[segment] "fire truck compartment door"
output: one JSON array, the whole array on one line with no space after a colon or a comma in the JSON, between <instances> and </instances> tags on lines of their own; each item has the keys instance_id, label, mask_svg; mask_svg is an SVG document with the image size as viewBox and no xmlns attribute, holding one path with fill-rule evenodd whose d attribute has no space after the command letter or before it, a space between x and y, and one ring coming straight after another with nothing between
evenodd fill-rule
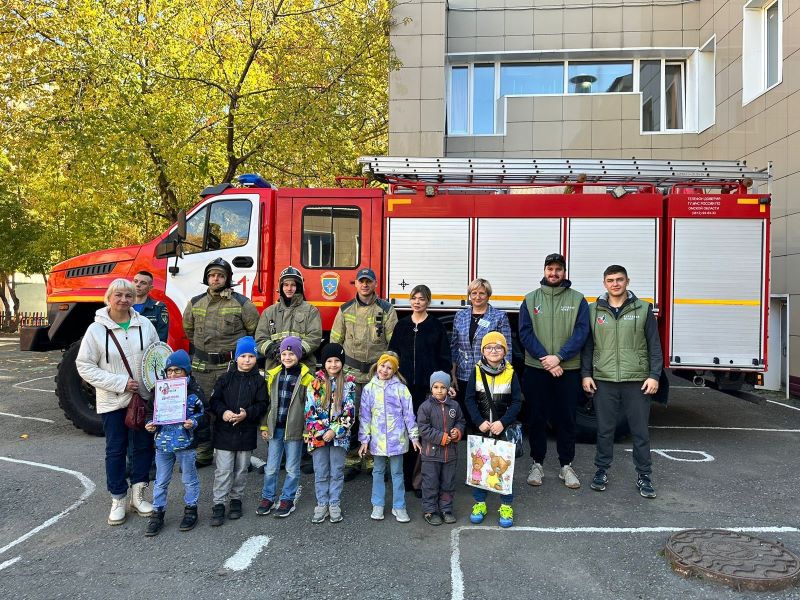
<instances>
[{"instance_id":1,"label":"fire truck compartment door","mask_svg":"<svg viewBox=\"0 0 800 600\"><path fill-rule=\"evenodd\" d=\"M410 291L415 285L426 284L432 291L431 308L460 308L466 297L466 291L469 281L470 243L470 220L466 218L389 218L387 222L388 241L387 262L388 297L396 306L405 307L410 305L409 297Z\"/></svg>"},{"instance_id":2,"label":"fire truck compartment door","mask_svg":"<svg viewBox=\"0 0 800 600\"><path fill-rule=\"evenodd\" d=\"M492 284L493 292L490 300L493 307L517 311L526 293L535 288L542 277L544 257L551 253L562 251L562 218L480 218L477 223L476 276L487 279Z\"/></svg>"},{"instance_id":3,"label":"fire truck compartment door","mask_svg":"<svg viewBox=\"0 0 800 600\"><path fill-rule=\"evenodd\" d=\"M764 312L763 308L765 237L765 221L760 219L729 219L677 218L673 220L672 241L671 321L669 329L672 367L689 366L716 368L756 368L764 357L762 348Z\"/></svg>"},{"instance_id":4,"label":"fire truck compartment door","mask_svg":"<svg viewBox=\"0 0 800 600\"><path fill-rule=\"evenodd\" d=\"M643 300L654 304L654 310L658 309L659 254L658 249L658 218L573 218L569 220L568 239L568 276L574 288L584 294L590 303L604 292L603 272L609 265L617 264L626 267L630 281L630 290Z\"/></svg>"},{"instance_id":5,"label":"fire truck compartment door","mask_svg":"<svg viewBox=\"0 0 800 600\"><path fill-rule=\"evenodd\" d=\"M178 273L168 273L166 281L166 296L175 302L182 312L191 298L205 291L203 276L206 265L214 259L222 258L231 264L233 272L233 290L250 297L256 270L255 258L258 254L259 236L259 196L255 194L214 196L198 206L187 218L187 238L183 245L183 257L168 259L168 267L178 266Z\"/></svg>"}]
</instances>

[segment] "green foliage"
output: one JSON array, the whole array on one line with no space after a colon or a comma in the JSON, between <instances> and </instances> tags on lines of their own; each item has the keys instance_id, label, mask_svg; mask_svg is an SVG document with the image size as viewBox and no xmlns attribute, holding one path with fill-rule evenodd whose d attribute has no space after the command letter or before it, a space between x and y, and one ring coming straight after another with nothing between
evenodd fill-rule
<instances>
[{"instance_id":1,"label":"green foliage","mask_svg":"<svg viewBox=\"0 0 800 600\"><path fill-rule=\"evenodd\" d=\"M396 66L388 41L391 0L53 0L47 2L8 0L0 10L0 127L7 142L6 167L0 173L3 199L24 209L30 234L14 233L31 257L26 268L45 269L55 262L91 249L141 242L161 232L180 209L193 205L203 185L230 180L239 172L257 172L281 186L330 186L337 174L355 174L357 155L383 153L387 145L388 72Z\"/></svg>"}]
</instances>

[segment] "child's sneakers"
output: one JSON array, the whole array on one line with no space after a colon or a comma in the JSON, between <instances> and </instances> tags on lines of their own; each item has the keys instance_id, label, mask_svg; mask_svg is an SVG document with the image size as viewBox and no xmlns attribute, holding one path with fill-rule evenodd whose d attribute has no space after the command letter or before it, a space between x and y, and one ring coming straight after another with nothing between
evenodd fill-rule
<instances>
[{"instance_id":1,"label":"child's sneakers","mask_svg":"<svg viewBox=\"0 0 800 600\"><path fill-rule=\"evenodd\" d=\"M498 511L499 515L499 525L504 528L510 528L513 524L513 509L511 505L505 504L501 504Z\"/></svg>"},{"instance_id":2,"label":"child's sneakers","mask_svg":"<svg viewBox=\"0 0 800 600\"><path fill-rule=\"evenodd\" d=\"M149 518L145 533L145 536L150 537L157 535L163 527L165 514L163 508L159 509L155 508L154 509Z\"/></svg>"},{"instance_id":3,"label":"child's sneakers","mask_svg":"<svg viewBox=\"0 0 800 600\"><path fill-rule=\"evenodd\" d=\"M342 512L340 506L331 504L329 508L330 523L337 523L343 520Z\"/></svg>"},{"instance_id":4,"label":"child's sneakers","mask_svg":"<svg viewBox=\"0 0 800 600\"><path fill-rule=\"evenodd\" d=\"M270 499L264 499L262 498L256 510L256 514L261 516L268 515L271 511L274 505L274 501Z\"/></svg>"},{"instance_id":5,"label":"child's sneakers","mask_svg":"<svg viewBox=\"0 0 800 600\"><path fill-rule=\"evenodd\" d=\"M443 519L439 514L434 512L435 513L425 513L424 516L425 521L431 525L437 526L443 524Z\"/></svg>"},{"instance_id":6,"label":"child's sneakers","mask_svg":"<svg viewBox=\"0 0 800 600\"><path fill-rule=\"evenodd\" d=\"M443 515L443 520L445 524L453 524L457 522L457 520L455 516L454 516L452 512L444 512Z\"/></svg>"},{"instance_id":7,"label":"child's sneakers","mask_svg":"<svg viewBox=\"0 0 800 600\"><path fill-rule=\"evenodd\" d=\"M230 502L228 519L235 520L241 518L242 514L242 503L240 499L231 499Z\"/></svg>"},{"instance_id":8,"label":"child's sneakers","mask_svg":"<svg viewBox=\"0 0 800 600\"><path fill-rule=\"evenodd\" d=\"M220 526L224 523L225 517L225 504L215 504L212 508L212 517L210 523L211 527L216 527Z\"/></svg>"},{"instance_id":9,"label":"child's sneakers","mask_svg":"<svg viewBox=\"0 0 800 600\"><path fill-rule=\"evenodd\" d=\"M392 513L395 517L397 522L404 523L410 522L410 518L407 512L406 508L393 508Z\"/></svg>"},{"instance_id":10,"label":"child's sneakers","mask_svg":"<svg viewBox=\"0 0 800 600\"><path fill-rule=\"evenodd\" d=\"M329 515L329 509L327 505L319 505L315 507L311 522L316 524L324 522L325 518Z\"/></svg>"},{"instance_id":11,"label":"child's sneakers","mask_svg":"<svg viewBox=\"0 0 800 600\"><path fill-rule=\"evenodd\" d=\"M374 520L384 520L384 506L373 505L373 509L370 518Z\"/></svg>"},{"instance_id":12,"label":"child's sneakers","mask_svg":"<svg viewBox=\"0 0 800 600\"><path fill-rule=\"evenodd\" d=\"M282 518L287 517L295 510L295 506L293 500L281 500L278 507L275 512L275 518Z\"/></svg>"},{"instance_id":13,"label":"child's sneakers","mask_svg":"<svg viewBox=\"0 0 800 600\"><path fill-rule=\"evenodd\" d=\"M471 515L470 516L470 521L474 524L478 524L482 523L487 513L487 508L485 502L476 502L473 506Z\"/></svg>"}]
</instances>

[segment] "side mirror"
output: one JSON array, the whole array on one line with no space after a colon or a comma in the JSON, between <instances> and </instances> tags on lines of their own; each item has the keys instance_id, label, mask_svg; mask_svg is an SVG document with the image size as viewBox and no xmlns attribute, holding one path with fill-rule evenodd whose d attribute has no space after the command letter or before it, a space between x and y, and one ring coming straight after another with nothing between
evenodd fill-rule
<instances>
[{"instance_id":1,"label":"side mirror","mask_svg":"<svg viewBox=\"0 0 800 600\"><path fill-rule=\"evenodd\" d=\"M156 258L165 258L175 256L177 256L179 243L176 240L169 237L157 245L155 252Z\"/></svg>"},{"instance_id":2,"label":"side mirror","mask_svg":"<svg viewBox=\"0 0 800 600\"><path fill-rule=\"evenodd\" d=\"M186 239L187 235L186 215L186 211L182 208L178 213L177 217L175 235L178 241L182 241Z\"/></svg>"}]
</instances>

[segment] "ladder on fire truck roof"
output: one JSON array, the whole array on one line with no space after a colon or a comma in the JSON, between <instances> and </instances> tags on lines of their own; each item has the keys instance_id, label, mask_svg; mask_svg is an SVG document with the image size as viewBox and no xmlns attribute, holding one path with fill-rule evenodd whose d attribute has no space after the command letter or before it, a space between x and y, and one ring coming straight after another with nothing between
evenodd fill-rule
<instances>
[{"instance_id":1,"label":"ladder on fire truck roof","mask_svg":"<svg viewBox=\"0 0 800 600\"><path fill-rule=\"evenodd\" d=\"M363 156L358 159L365 173L384 183L412 183L451 184L462 183L492 185L556 184L572 182L608 184L616 185L629 183L660 185L707 182L739 184L748 178L755 182L769 182L770 170L756 170L748 168L745 161L701 160L613 159L580 159L558 158L539 159L529 158L518 159L510 158L497 159L485 158L407 158L380 156Z\"/></svg>"}]
</instances>

